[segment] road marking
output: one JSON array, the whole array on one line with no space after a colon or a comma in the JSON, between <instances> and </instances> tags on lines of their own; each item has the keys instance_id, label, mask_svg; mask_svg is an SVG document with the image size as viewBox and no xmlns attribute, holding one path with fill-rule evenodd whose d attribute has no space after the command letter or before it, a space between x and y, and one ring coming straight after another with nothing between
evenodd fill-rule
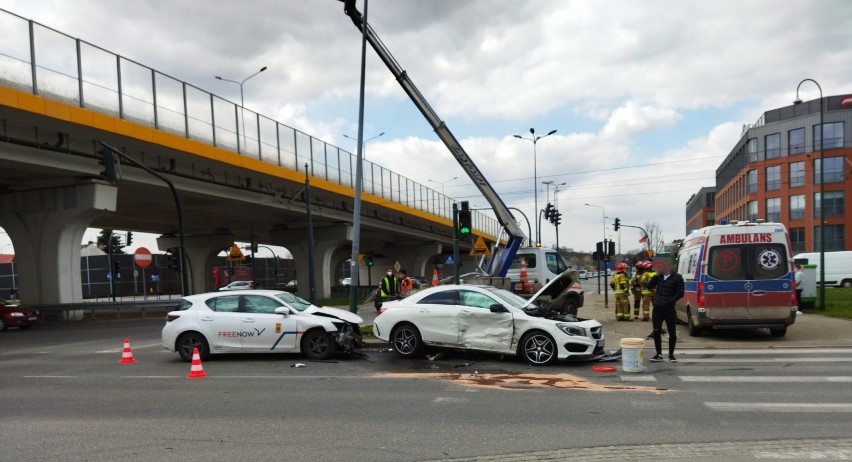
<instances>
[{"instance_id":1,"label":"road marking","mask_svg":"<svg viewBox=\"0 0 852 462\"><path fill-rule=\"evenodd\" d=\"M752 403L730 402L705 402L704 405L712 410L734 412L752 412L756 411L771 412L791 412L800 413L804 412L815 413L823 413L852 412L852 404L848 403L791 403L787 402L773 403Z\"/></svg>"},{"instance_id":2,"label":"road marking","mask_svg":"<svg viewBox=\"0 0 852 462\"><path fill-rule=\"evenodd\" d=\"M750 382L757 383L825 383L852 382L852 376L677 376L682 382L735 382L748 383Z\"/></svg>"},{"instance_id":3,"label":"road marking","mask_svg":"<svg viewBox=\"0 0 852 462\"><path fill-rule=\"evenodd\" d=\"M718 355L736 355L749 354L753 355L792 354L852 354L852 348L764 348L762 349L683 349L679 350L679 356L705 355L709 354Z\"/></svg>"},{"instance_id":4,"label":"road marking","mask_svg":"<svg viewBox=\"0 0 852 462\"><path fill-rule=\"evenodd\" d=\"M620 379L625 382L654 382L658 380L652 375L619 375Z\"/></svg>"},{"instance_id":5,"label":"road marking","mask_svg":"<svg viewBox=\"0 0 852 462\"><path fill-rule=\"evenodd\" d=\"M457 397L438 397L433 400L433 403L437 404L452 403L460 403L467 402L471 401L471 398Z\"/></svg>"},{"instance_id":6,"label":"road marking","mask_svg":"<svg viewBox=\"0 0 852 462\"><path fill-rule=\"evenodd\" d=\"M691 358L680 356L680 361L687 364L692 363L822 363L845 362L852 362L852 358L801 358L803 357L770 358Z\"/></svg>"},{"instance_id":7,"label":"road marking","mask_svg":"<svg viewBox=\"0 0 852 462\"><path fill-rule=\"evenodd\" d=\"M97 354L112 354L119 353L123 352L123 347L119 348L112 349L99 351L94 352ZM158 343L145 345L138 346L140 345L133 346L132 344L131 349L140 349L153 347L158 346L162 347L162 342Z\"/></svg>"},{"instance_id":8,"label":"road marking","mask_svg":"<svg viewBox=\"0 0 852 462\"><path fill-rule=\"evenodd\" d=\"M54 376L46 375L41 375L37 376L23 376L23 378L28 379L34 379L55 378L59 378L64 379L77 378L77 376L62 376L52 375Z\"/></svg>"}]
</instances>

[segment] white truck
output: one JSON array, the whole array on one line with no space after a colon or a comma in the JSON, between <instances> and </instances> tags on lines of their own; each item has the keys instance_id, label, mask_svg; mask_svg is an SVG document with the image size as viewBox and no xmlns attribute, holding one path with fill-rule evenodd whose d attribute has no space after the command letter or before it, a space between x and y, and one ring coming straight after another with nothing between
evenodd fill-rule
<instances>
[{"instance_id":1,"label":"white truck","mask_svg":"<svg viewBox=\"0 0 852 462\"><path fill-rule=\"evenodd\" d=\"M512 291L523 297L529 297L536 293L539 289L569 269L569 267L556 250L542 247L521 247L517 252L512 263L507 272L506 277L512 281ZM569 290L564 293L564 300L556 300L563 306L558 310L576 315L578 309L584 305L584 292L579 280L579 272L575 272ZM530 292L525 292L520 279L522 258L525 263L527 275L531 288Z\"/></svg>"},{"instance_id":2,"label":"white truck","mask_svg":"<svg viewBox=\"0 0 852 462\"><path fill-rule=\"evenodd\" d=\"M847 288L852 287L852 251L834 251L830 252L825 252L825 283L826 287L843 287ZM793 261L800 261L807 260L807 264L820 265L820 252L811 252L798 254L793 257ZM817 266L816 276L818 286L821 282L820 277L820 271Z\"/></svg>"}]
</instances>

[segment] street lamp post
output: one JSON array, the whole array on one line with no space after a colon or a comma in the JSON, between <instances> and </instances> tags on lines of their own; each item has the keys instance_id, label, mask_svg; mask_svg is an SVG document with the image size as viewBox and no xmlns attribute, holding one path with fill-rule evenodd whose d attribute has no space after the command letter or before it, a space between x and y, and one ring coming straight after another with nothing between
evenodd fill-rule
<instances>
[{"instance_id":1,"label":"street lamp post","mask_svg":"<svg viewBox=\"0 0 852 462\"><path fill-rule=\"evenodd\" d=\"M257 75L266 70L268 68L265 66L260 69L260 70L249 76L240 81L233 80L224 78L220 76L215 76L216 79L236 84L240 86L241 108L242 130L244 139L243 148L245 148L246 140L245 126L244 115L244 86L245 82Z\"/></svg>"},{"instance_id":2,"label":"street lamp post","mask_svg":"<svg viewBox=\"0 0 852 462\"><path fill-rule=\"evenodd\" d=\"M356 154L356 160L359 164L361 169L361 174L363 177L363 161L366 157L365 156L366 143L382 136L386 133L382 132L365 140L358 146L358 139L355 137L353 137L346 134L341 135L346 138L356 142L356 146L360 147L360 157L359 159ZM371 173L370 177L372 182L374 183L374 180L372 178L372 166L371 168ZM357 167L354 171L359 171ZM361 180L363 183L363 178Z\"/></svg>"},{"instance_id":3,"label":"street lamp post","mask_svg":"<svg viewBox=\"0 0 852 462\"><path fill-rule=\"evenodd\" d=\"M820 283L819 288L820 310L825 310L825 215L825 194L824 186L825 182L824 173L824 140L825 134L823 122L824 110L823 92L819 83L812 79L806 78L799 83L796 90L796 97L793 102L795 106L803 102L799 97L799 90L802 84L809 81L815 84L819 91L820 95L819 106L820 104L819 119L820 143L820 167L819 171L820 181L820 196L819 205L820 211L819 215L820 241L819 251L820 255L820 262L819 266L820 272Z\"/></svg>"},{"instance_id":4,"label":"street lamp post","mask_svg":"<svg viewBox=\"0 0 852 462\"><path fill-rule=\"evenodd\" d=\"M382 132L378 134L363 141L362 147L362 151L366 148L363 146L367 144L366 143L382 136L386 133ZM350 135L345 134L341 135L345 138L355 141L356 143L358 142L357 138L349 136Z\"/></svg>"},{"instance_id":5,"label":"street lamp post","mask_svg":"<svg viewBox=\"0 0 852 462\"><path fill-rule=\"evenodd\" d=\"M534 128L530 128L531 137L527 138L516 134L513 137L530 141L533 143L534 151L534 209L536 214L538 213L537 198L537 146L537 142L541 139L551 135L557 132L555 129L550 131L544 135L536 136ZM537 225L536 234L536 243L540 243L540 226Z\"/></svg>"},{"instance_id":6,"label":"street lamp post","mask_svg":"<svg viewBox=\"0 0 852 462\"><path fill-rule=\"evenodd\" d=\"M446 205L447 197L445 193L445 185L459 178L456 176L452 178L443 182L430 179L426 180L434 183L441 185L441 191L442 199L441 210L445 210L444 207Z\"/></svg>"}]
</instances>

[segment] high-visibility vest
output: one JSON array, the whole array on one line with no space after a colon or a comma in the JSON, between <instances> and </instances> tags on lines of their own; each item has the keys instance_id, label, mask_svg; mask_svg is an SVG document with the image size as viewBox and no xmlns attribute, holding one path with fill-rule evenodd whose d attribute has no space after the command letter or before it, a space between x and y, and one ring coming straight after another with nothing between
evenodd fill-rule
<instances>
[{"instance_id":1,"label":"high-visibility vest","mask_svg":"<svg viewBox=\"0 0 852 462\"><path fill-rule=\"evenodd\" d=\"M391 295L398 295L400 291L399 290L399 281L393 276L384 276L380 283L380 295L384 297Z\"/></svg>"},{"instance_id":2,"label":"high-visibility vest","mask_svg":"<svg viewBox=\"0 0 852 462\"><path fill-rule=\"evenodd\" d=\"M656 291L649 288L648 285L651 279L655 274L654 270L650 270L643 273L641 281L642 293L644 295L649 295L654 293Z\"/></svg>"}]
</instances>

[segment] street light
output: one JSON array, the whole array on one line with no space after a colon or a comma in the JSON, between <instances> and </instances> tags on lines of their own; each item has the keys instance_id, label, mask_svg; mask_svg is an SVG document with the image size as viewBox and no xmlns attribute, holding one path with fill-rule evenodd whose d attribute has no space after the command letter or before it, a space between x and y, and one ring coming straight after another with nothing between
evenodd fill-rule
<instances>
[{"instance_id":1,"label":"street light","mask_svg":"<svg viewBox=\"0 0 852 462\"><path fill-rule=\"evenodd\" d=\"M245 132L244 109L244 91L243 87L245 82L257 75L266 70L268 68L265 66L260 69L260 70L249 76L240 81L233 80L221 77L222 76L215 76L216 79L232 83L239 85L240 89L241 102L242 128L244 140L244 149L246 136Z\"/></svg>"},{"instance_id":2,"label":"street light","mask_svg":"<svg viewBox=\"0 0 852 462\"><path fill-rule=\"evenodd\" d=\"M440 185L441 187L441 192L442 196L446 197L445 193L445 189L444 189L446 184L458 179L458 176L457 176L445 181L443 181L443 182L430 179L426 180Z\"/></svg>"},{"instance_id":3,"label":"street light","mask_svg":"<svg viewBox=\"0 0 852 462\"><path fill-rule=\"evenodd\" d=\"M541 183L546 185L546 202L549 202L549 190L551 185L555 185L555 195L558 190L559 186L563 186L568 184L564 182L560 183L556 183L552 180L547 180L549 181L544 181ZM555 204L556 199L554 194L554 206L557 206L556 202Z\"/></svg>"},{"instance_id":4,"label":"street light","mask_svg":"<svg viewBox=\"0 0 852 462\"><path fill-rule=\"evenodd\" d=\"M796 90L796 97L792 104L797 105L803 103L799 96L799 89L804 82L809 81L816 85L820 93L820 98L819 102L820 106L819 120L820 140L820 198L819 203L820 211L819 215L820 227L820 244L819 248L820 258L820 282L819 291L820 305L819 309L825 310L825 255L825 204L824 185L825 181L824 174L824 138L825 134L823 122L823 114L824 110L823 93L820 85L814 79L806 78L799 83Z\"/></svg>"},{"instance_id":5,"label":"street light","mask_svg":"<svg viewBox=\"0 0 852 462\"><path fill-rule=\"evenodd\" d=\"M531 138L523 137L519 135L512 135L516 138L527 140L533 142L534 152L534 209L536 214L538 213L537 198L537 151L536 147L538 140L551 135L557 132L557 130L552 130L545 135L537 136L536 137L534 128L530 128ZM540 226L537 226L536 233L536 243L540 243Z\"/></svg>"},{"instance_id":6,"label":"street light","mask_svg":"<svg viewBox=\"0 0 852 462\"><path fill-rule=\"evenodd\" d=\"M364 149L364 145L366 145L366 143L382 136L386 133L382 132L374 136L363 141L362 150L363 151ZM355 141L356 143L358 142L357 138L349 136L350 135L345 134L341 135L345 138Z\"/></svg>"}]
</instances>

